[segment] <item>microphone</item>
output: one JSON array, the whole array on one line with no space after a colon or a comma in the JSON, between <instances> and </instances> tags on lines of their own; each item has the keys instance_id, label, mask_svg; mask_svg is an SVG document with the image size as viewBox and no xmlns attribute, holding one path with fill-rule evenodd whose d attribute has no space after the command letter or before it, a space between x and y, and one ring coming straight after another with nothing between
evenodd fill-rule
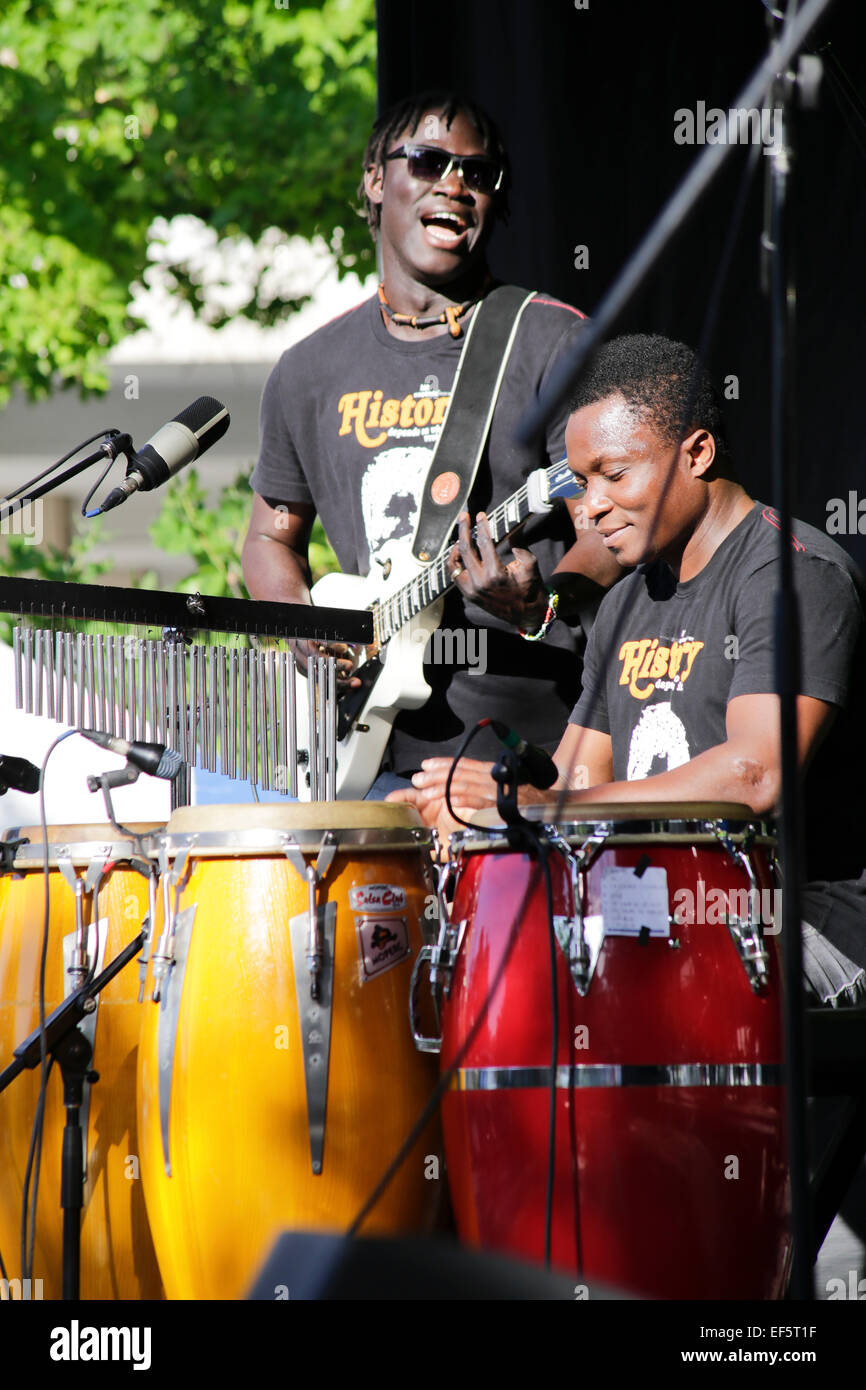
<instances>
[{"instance_id":1,"label":"microphone","mask_svg":"<svg viewBox=\"0 0 866 1390\"><path fill-rule=\"evenodd\" d=\"M40 790L40 769L28 760L14 756L0 755L0 795L5 794L10 788L32 795Z\"/></svg>"},{"instance_id":2,"label":"microphone","mask_svg":"<svg viewBox=\"0 0 866 1390\"><path fill-rule=\"evenodd\" d=\"M559 776L559 771L550 754L538 747L527 742L500 720L490 719L489 724L504 746L515 751L520 760L526 781L538 789L546 789L552 786Z\"/></svg>"},{"instance_id":3,"label":"microphone","mask_svg":"<svg viewBox=\"0 0 866 1390\"><path fill-rule=\"evenodd\" d=\"M167 749L164 745L146 742L133 742L96 730L80 730L83 736L103 748L125 757L136 767L150 775L173 781L183 766L183 760L178 751Z\"/></svg>"},{"instance_id":4,"label":"microphone","mask_svg":"<svg viewBox=\"0 0 866 1390\"><path fill-rule=\"evenodd\" d=\"M140 451L132 453L128 459L127 474L122 484L112 490L97 511L87 515L99 515L117 507L133 493L140 490L148 491L160 485L206 451L226 433L230 423L230 415L225 406L215 398L204 396L199 398L156 432Z\"/></svg>"}]
</instances>

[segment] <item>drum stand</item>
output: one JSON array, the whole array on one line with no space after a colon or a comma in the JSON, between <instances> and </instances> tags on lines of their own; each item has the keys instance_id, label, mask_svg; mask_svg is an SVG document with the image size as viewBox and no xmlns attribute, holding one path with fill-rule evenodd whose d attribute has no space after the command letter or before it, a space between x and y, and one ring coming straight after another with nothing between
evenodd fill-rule
<instances>
[{"instance_id":1,"label":"drum stand","mask_svg":"<svg viewBox=\"0 0 866 1390\"><path fill-rule=\"evenodd\" d=\"M14 1049L14 1060L0 1075L0 1094L24 1068L33 1069L41 1064L43 1035L46 1056L51 1054L60 1066L63 1083L66 1118L62 1142L61 1181L61 1205L63 1212L63 1251L62 1294L63 1300L78 1300L80 1295L80 1236L84 1175L84 1139L80 1122L80 1112L84 1097L84 1082L98 1082L98 1074L90 1069L93 1046L77 1026L96 1010L96 997L109 982L140 953L147 935L143 929L100 974L73 993L46 1019L44 1031L39 1027Z\"/></svg>"}]
</instances>

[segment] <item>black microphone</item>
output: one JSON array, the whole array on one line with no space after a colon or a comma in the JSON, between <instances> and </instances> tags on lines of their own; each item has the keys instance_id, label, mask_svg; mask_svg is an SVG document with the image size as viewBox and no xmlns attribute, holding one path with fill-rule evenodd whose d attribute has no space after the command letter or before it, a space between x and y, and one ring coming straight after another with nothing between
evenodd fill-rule
<instances>
[{"instance_id":1,"label":"black microphone","mask_svg":"<svg viewBox=\"0 0 866 1390\"><path fill-rule=\"evenodd\" d=\"M183 766L183 759L177 751L168 749L162 744L143 742L133 742L96 730L80 730L81 734L101 747L127 758L133 765L150 775L169 780L174 779Z\"/></svg>"},{"instance_id":2,"label":"black microphone","mask_svg":"<svg viewBox=\"0 0 866 1390\"><path fill-rule=\"evenodd\" d=\"M37 766L25 759L12 756L0 755L0 795L4 794L11 788L32 795L40 790L40 770Z\"/></svg>"},{"instance_id":3,"label":"black microphone","mask_svg":"<svg viewBox=\"0 0 866 1390\"><path fill-rule=\"evenodd\" d=\"M125 481L110 492L95 515L104 513L118 506L133 493L140 490L148 491L160 485L206 451L227 432L231 417L225 406L215 398L202 396L157 431L141 450L130 454Z\"/></svg>"},{"instance_id":4,"label":"black microphone","mask_svg":"<svg viewBox=\"0 0 866 1390\"><path fill-rule=\"evenodd\" d=\"M525 776L525 780L538 789L546 789L552 786L559 776L559 771L550 754L538 747L527 742L500 720L490 719L490 726L505 747L514 750L521 762Z\"/></svg>"}]
</instances>

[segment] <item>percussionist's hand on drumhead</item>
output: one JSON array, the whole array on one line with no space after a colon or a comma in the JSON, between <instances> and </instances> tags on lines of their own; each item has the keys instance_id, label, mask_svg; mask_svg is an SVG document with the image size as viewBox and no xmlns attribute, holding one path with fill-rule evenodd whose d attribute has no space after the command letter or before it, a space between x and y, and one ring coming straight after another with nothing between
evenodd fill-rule
<instances>
[{"instance_id":1,"label":"percussionist's hand on drumhead","mask_svg":"<svg viewBox=\"0 0 866 1390\"><path fill-rule=\"evenodd\" d=\"M414 804L426 826L436 826L443 837L463 828L449 813L445 801L445 788L452 761L451 757L424 759L421 770L412 777L412 787L389 793L386 801ZM461 757L451 782L450 796L452 807L458 814L468 821L473 811L488 805L495 805L497 789L491 775L493 764Z\"/></svg>"},{"instance_id":2,"label":"percussionist's hand on drumhead","mask_svg":"<svg viewBox=\"0 0 866 1390\"><path fill-rule=\"evenodd\" d=\"M448 573L463 596L496 616L522 629L532 630L541 627L548 604L548 594L543 584L535 555L527 550L512 546L513 559L506 565L495 549L486 513L479 512L476 519L476 543L472 540L469 514L464 512L459 519L457 544L453 546L448 558Z\"/></svg>"},{"instance_id":3,"label":"percussionist's hand on drumhead","mask_svg":"<svg viewBox=\"0 0 866 1390\"><path fill-rule=\"evenodd\" d=\"M306 675L309 657L324 656L334 656L337 662L336 670L337 686L342 689L361 686L361 681L354 673L360 649L344 643L332 642L320 642L297 638L290 643L300 670Z\"/></svg>"}]
</instances>

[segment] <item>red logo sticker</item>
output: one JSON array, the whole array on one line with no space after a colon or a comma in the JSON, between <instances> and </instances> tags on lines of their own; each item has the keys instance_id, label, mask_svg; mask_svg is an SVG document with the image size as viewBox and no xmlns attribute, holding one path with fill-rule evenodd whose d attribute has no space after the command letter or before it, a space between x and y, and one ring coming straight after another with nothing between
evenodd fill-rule
<instances>
[{"instance_id":1,"label":"red logo sticker","mask_svg":"<svg viewBox=\"0 0 866 1390\"><path fill-rule=\"evenodd\" d=\"M360 886L351 889L349 895L351 909L355 912L394 912L406 910L406 893L403 887L396 885L379 883Z\"/></svg>"},{"instance_id":2,"label":"red logo sticker","mask_svg":"<svg viewBox=\"0 0 866 1390\"><path fill-rule=\"evenodd\" d=\"M453 501L460 491L460 480L457 474L449 471L438 475L432 482L430 492L433 501L440 505L446 505Z\"/></svg>"}]
</instances>

